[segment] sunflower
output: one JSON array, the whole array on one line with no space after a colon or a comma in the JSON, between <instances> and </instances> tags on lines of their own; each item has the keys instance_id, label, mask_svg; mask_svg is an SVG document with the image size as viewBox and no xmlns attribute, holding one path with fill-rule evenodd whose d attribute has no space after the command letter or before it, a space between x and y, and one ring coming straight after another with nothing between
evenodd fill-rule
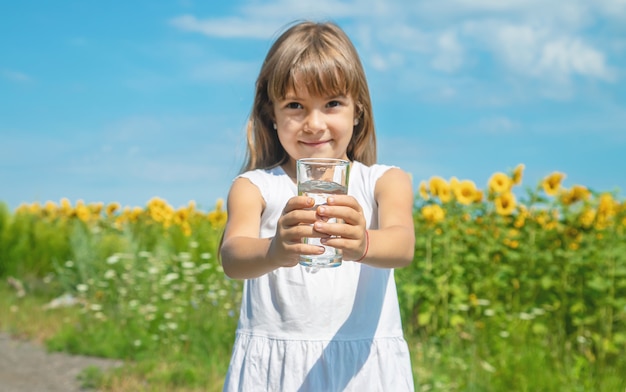
<instances>
[{"instance_id":1,"label":"sunflower","mask_svg":"<svg viewBox=\"0 0 626 392\"><path fill-rule=\"evenodd\" d=\"M186 208L180 208L174 212L174 216L173 217L174 223L175 223L182 226L183 224L184 223L188 221L189 217L189 210Z\"/></svg>"},{"instance_id":2,"label":"sunflower","mask_svg":"<svg viewBox=\"0 0 626 392\"><path fill-rule=\"evenodd\" d=\"M490 178L488 184L489 192L493 194L498 194L508 192L512 189L513 182L509 176L504 173L500 172L495 172Z\"/></svg>"},{"instance_id":3,"label":"sunflower","mask_svg":"<svg viewBox=\"0 0 626 392\"><path fill-rule=\"evenodd\" d=\"M57 209L57 205L52 201L46 201L44 205L43 210L44 214L49 217L53 217L56 215Z\"/></svg>"},{"instance_id":4,"label":"sunflower","mask_svg":"<svg viewBox=\"0 0 626 392\"><path fill-rule=\"evenodd\" d=\"M207 218L213 227L220 228L224 227L226 223L227 219L227 213L223 209L224 202L221 198L217 200L215 209L207 214Z\"/></svg>"},{"instance_id":5,"label":"sunflower","mask_svg":"<svg viewBox=\"0 0 626 392\"><path fill-rule=\"evenodd\" d=\"M426 182L425 181L421 181L419 185L419 194L422 199L427 200L429 199L429 196Z\"/></svg>"},{"instance_id":6,"label":"sunflower","mask_svg":"<svg viewBox=\"0 0 626 392\"><path fill-rule=\"evenodd\" d=\"M506 215L506 216L510 215L514 212L516 205L516 200L514 194L511 192L505 192L500 194L496 197L494 201L496 208L496 212L500 215Z\"/></svg>"},{"instance_id":7,"label":"sunflower","mask_svg":"<svg viewBox=\"0 0 626 392\"><path fill-rule=\"evenodd\" d=\"M91 214L89 207L85 204L83 200L78 200L76 204L75 211L76 215L80 220L84 222L88 222L90 218Z\"/></svg>"},{"instance_id":8,"label":"sunflower","mask_svg":"<svg viewBox=\"0 0 626 392\"><path fill-rule=\"evenodd\" d=\"M464 180L459 182L453 189L456 199L460 204L465 205L469 205L475 201L477 189L475 183L469 180Z\"/></svg>"},{"instance_id":9,"label":"sunflower","mask_svg":"<svg viewBox=\"0 0 626 392\"><path fill-rule=\"evenodd\" d=\"M29 207L29 212L34 215L35 215L39 214L42 210L41 204L38 202L33 202Z\"/></svg>"},{"instance_id":10,"label":"sunflower","mask_svg":"<svg viewBox=\"0 0 626 392\"><path fill-rule=\"evenodd\" d=\"M592 226L595 221L596 217L596 213L595 209L591 208L585 208L587 209L583 210L579 217L579 220L581 224L584 228L589 228Z\"/></svg>"},{"instance_id":11,"label":"sunflower","mask_svg":"<svg viewBox=\"0 0 626 392\"><path fill-rule=\"evenodd\" d=\"M583 200L588 200L592 193L585 187L580 185L574 185L571 189L563 192L560 197L561 202L565 205L570 205Z\"/></svg>"},{"instance_id":12,"label":"sunflower","mask_svg":"<svg viewBox=\"0 0 626 392\"><path fill-rule=\"evenodd\" d=\"M523 174L524 168L525 170L525 165L523 164L518 164L515 168L513 172L512 179L513 184L516 185L520 184L522 180Z\"/></svg>"},{"instance_id":13,"label":"sunflower","mask_svg":"<svg viewBox=\"0 0 626 392\"><path fill-rule=\"evenodd\" d=\"M478 203L482 202L484 195L482 190L477 189L474 194L473 202Z\"/></svg>"},{"instance_id":14,"label":"sunflower","mask_svg":"<svg viewBox=\"0 0 626 392\"><path fill-rule=\"evenodd\" d=\"M136 206L132 208L128 215L128 219L132 222L137 222L143 212L143 209L140 207Z\"/></svg>"},{"instance_id":15,"label":"sunflower","mask_svg":"<svg viewBox=\"0 0 626 392\"><path fill-rule=\"evenodd\" d=\"M618 209L619 203L616 202L613 197L610 193L604 193L599 196L598 214L600 214L609 217L615 215Z\"/></svg>"},{"instance_id":16,"label":"sunflower","mask_svg":"<svg viewBox=\"0 0 626 392\"><path fill-rule=\"evenodd\" d=\"M447 180L437 176L433 176L429 181L430 191L432 195L438 197L444 204L450 201L452 197L450 186L446 181Z\"/></svg>"},{"instance_id":17,"label":"sunflower","mask_svg":"<svg viewBox=\"0 0 626 392\"><path fill-rule=\"evenodd\" d=\"M422 215L425 219L427 221L431 223L436 223L444 220L445 216L445 211L437 204L433 204L431 205L427 205L422 207L421 211Z\"/></svg>"},{"instance_id":18,"label":"sunflower","mask_svg":"<svg viewBox=\"0 0 626 392\"><path fill-rule=\"evenodd\" d=\"M120 205L118 202L110 202L106 207L105 211L107 216L111 216L122 207Z\"/></svg>"},{"instance_id":19,"label":"sunflower","mask_svg":"<svg viewBox=\"0 0 626 392\"><path fill-rule=\"evenodd\" d=\"M561 186L561 181L565 178L565 174L558 172L554 172L545 178L541 183L541 185L545 193L550 196L556 196Z\"/></svg>"},{"instance_id":20,"label":"sunflower","mask_svg":"<svg viewBox=\"0 0 626 392\"><path fill-rule=\"evenodd\" d=\"M66 216L70 216L72 213L73 209L70 201L66 198L62 198L60 201L60 208L59 208L62 215Z\"/></svg>"},{"instance_id":21,"label":"sunflower","mask_svg":"<svg viewBox=\"0 0 626 392\"><path fill-rule=\"evenodd\" d=\"M526 221L526 219L530 217L530 214L527 208L527 207L522 204L520 204L518 209L518 213L516 218L514 222L514 227L518 228L518 229L524 226Z\"/></svg>"},{"instance_id":22,"label":"sunflower","mask_svg":"<svg viewBox=\"0 0 626 392\"><path fill-rule=\"evenodd\" d=\"M449 182L450 188L455 195L456 192L456 188L459 186L460 182L457 177L454 177L454 176L450 178Z\"/></svg>"},{"instance_id":23,"label":"sunflower","mask_svg":"<svg viewBox=\"0 0 626 392\"><path fill-rule=\"evenodd\" d=\"M100 215L102 211L103 207L104 204L101 202L94 202L96 203L91 203L89 206L91 212L95 215Z\"/></svg>"}]
</instances>

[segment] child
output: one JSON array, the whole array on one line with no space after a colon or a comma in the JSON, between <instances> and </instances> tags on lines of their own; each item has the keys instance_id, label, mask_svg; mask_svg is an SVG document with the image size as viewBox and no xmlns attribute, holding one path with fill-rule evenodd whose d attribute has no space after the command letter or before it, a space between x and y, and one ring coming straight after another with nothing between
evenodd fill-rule
<instances>
[{"instance_id":1,"label":"child","mask_svg":"<svg viewBox=\"0 0 626 392\"><path fill-rule=\"evenodd\" d=\"M228 196L228 219L220 251L224 271L230 278L245 279L239 323L229 369L224 386L224 391L410 391L414 389L408 346L403 336L393 269L408 265L414 256L413 195L410 177L400 169L376 164L376 144L370 96L363 68L355 48L342 30L333 23L302 22L292 26L279 37L270 49L260 71L248 131L248 154L244 172L234 180ZM296 160L305 157L339 158L351 161L348 195L335 195L326 204L313 209L313 199L296 195ZM319 237L324 244L343 250L343 264L335 268L323 268L314 275L298 264L299 254L323 254L323 247L301 243L303 237ZM340 223L328 223L328 217L338 218Z\"/></svg>"}]
</instances>

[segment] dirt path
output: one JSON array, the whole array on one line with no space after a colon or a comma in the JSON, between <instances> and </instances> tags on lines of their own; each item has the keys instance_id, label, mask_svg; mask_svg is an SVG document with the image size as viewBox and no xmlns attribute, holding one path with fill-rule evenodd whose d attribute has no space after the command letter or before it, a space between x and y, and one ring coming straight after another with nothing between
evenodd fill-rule
<instances>
[{"instance_id":1,"label":"dirt path","mask_svg":"<svg viewBox=\"0 0 626 392\"><path fill-rule=\"evenodd\" d=\"M0 332L0 392L74 392L85 391L80 388L80 383L77 379L78 374L88 366L97 366L104 370L114 366L121 365L121 362L111 360L81 356L75 356L59 353L48 353L42 346L26 341L12 339L8 334Z\"/></svg>"}]
</instances>

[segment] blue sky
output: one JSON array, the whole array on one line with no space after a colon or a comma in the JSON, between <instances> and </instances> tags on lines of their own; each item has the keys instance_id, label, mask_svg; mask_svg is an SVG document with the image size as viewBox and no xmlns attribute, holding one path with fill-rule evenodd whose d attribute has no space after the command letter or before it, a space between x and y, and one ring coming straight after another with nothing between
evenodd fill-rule
<instances>
[{"instance_id":1,"label":"blue sky","mask_svg":"<svg viewBox=\"0 0 626 392\"><path fill-rule=\"evenodd\" d=\"M14 209L22 202L54 200L119 202L124 205L143 206L152 196L160 196L176 207L194 199L201 208L210 209L218 198L226 198L231 179L237 174L245 156L244 129L252 101L254 81L269 45L283 26L296 19L334 20L350 35L361 56L370 84L379 144L379 162L400 166L412 174L415 186L434 175L470 179L483 189L492 173L525 164L524 186L534 186L553 170L566 173L565 186L580 184L599 191L626 190L626 0L576 0L547 2L542 0L493 0L233 1L152 1L111 2L82 0L78 1L4 1L0 9L0 199Z\"/></svg>"}]
</instances>

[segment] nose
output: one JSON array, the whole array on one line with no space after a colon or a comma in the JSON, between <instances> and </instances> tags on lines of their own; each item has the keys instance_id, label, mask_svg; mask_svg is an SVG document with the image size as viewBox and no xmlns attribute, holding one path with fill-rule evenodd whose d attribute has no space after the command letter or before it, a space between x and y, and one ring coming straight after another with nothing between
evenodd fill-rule
<instances>
[{"instance_id":1,"label":"nose","mask_svg":"<svg viewBox=\"0 0 626 392\"><path fill-rule=\"evenodd\" d=\"M304 130L310 132L316 132L325 129L325 121L324 114L319 110L315 109L310 111L305 119Z\"/></svg>"}]
</instances>

